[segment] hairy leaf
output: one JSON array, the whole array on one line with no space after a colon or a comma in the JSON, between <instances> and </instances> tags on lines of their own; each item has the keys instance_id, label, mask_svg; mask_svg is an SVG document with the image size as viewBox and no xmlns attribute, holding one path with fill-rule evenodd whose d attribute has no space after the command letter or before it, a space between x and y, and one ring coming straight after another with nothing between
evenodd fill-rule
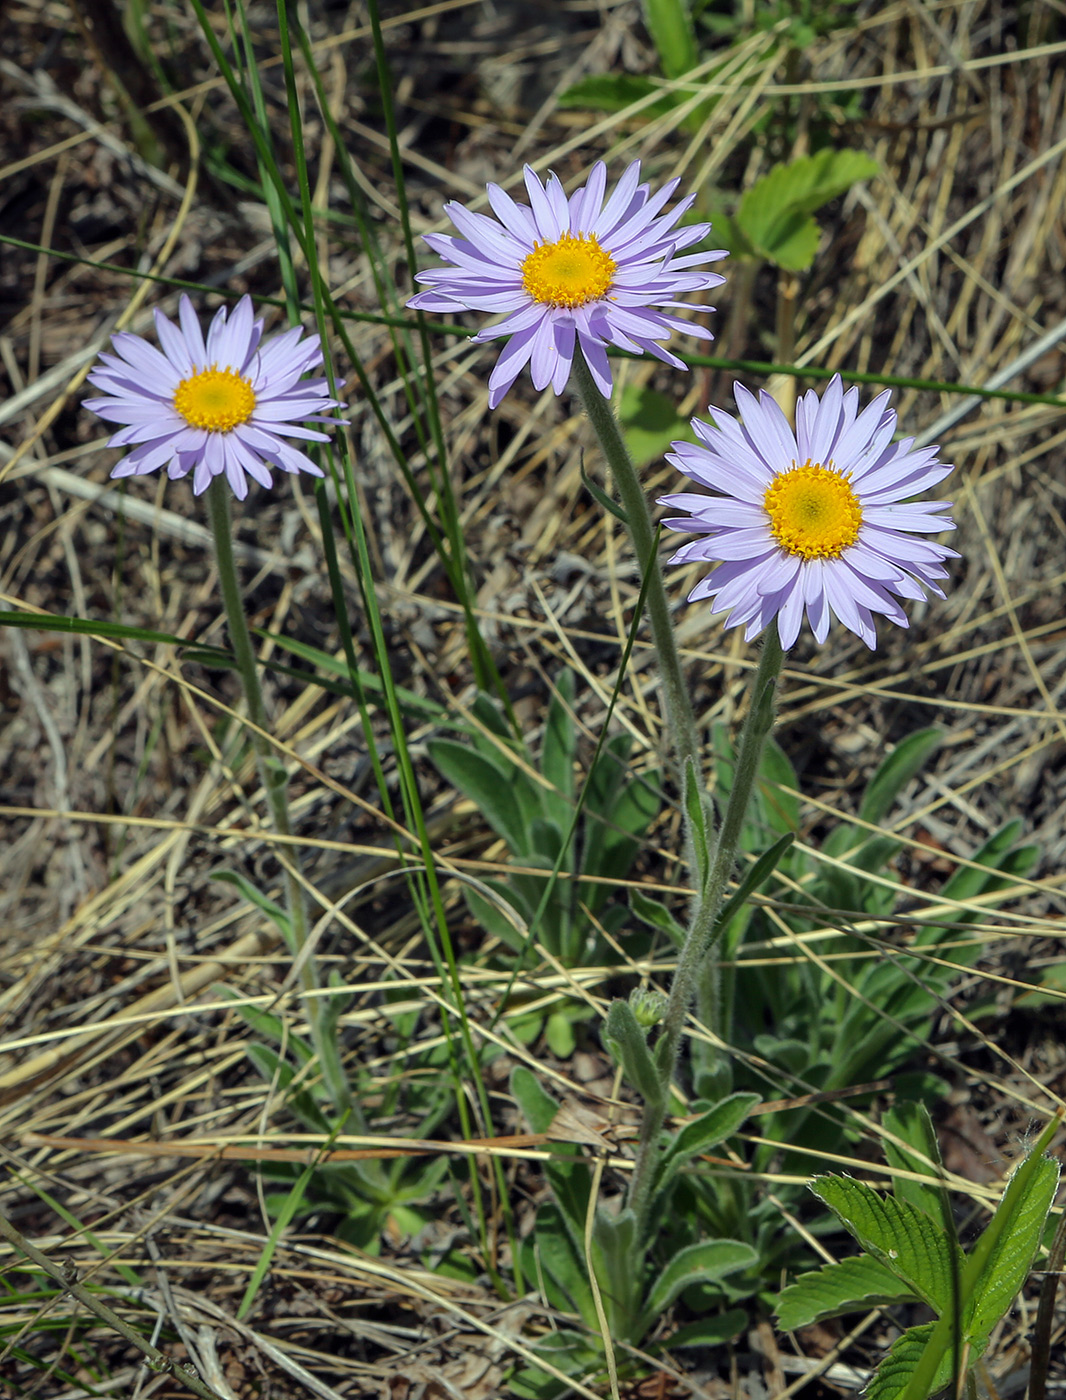
<instances>
[{"instance_id":1,"label":"hairy leaf","mask_svg":"<svg viewBox=\"0 0 1066 1400\"><path fill-rule=\"evenodd\" d=\"M879 1305L914 1301L916 1296L891 1270L869 1255L858 1255L801 1275L781 1292L777 1300L776 1315L782 1330L789 1331L829 1318Z\"/></svg>"},{"instance_id":2,"label":"hairy leaf","mask_svg":"<svg viewBox=\"0 0 1066 1400\"><path fill-rule=\"evenodd\" d=\"M957 1290L963 1264L963 1255L953 1240L949 1240L943 1228L907 1201L882 1196L870 1187L849 1177L825 1176L816 1178L810 1183L812 1191L835 1213L863 1247L928 1303L939 1315L950 1309Z\"/></svg>"}]
</instances>

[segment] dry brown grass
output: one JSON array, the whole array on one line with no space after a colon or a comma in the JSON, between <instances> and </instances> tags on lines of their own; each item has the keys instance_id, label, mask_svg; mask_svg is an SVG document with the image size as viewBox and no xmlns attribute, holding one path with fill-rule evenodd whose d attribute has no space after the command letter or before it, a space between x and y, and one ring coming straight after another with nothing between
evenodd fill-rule
<instances>
[{"instance_id":1,"label":"dry brown grass","mask_svg":"<svg viewBox=\"0 0 1066 1400\"><path fill-rule=\"evenodd\" d=\"M224 864L269 885L278 869L252 765L223 762L236 690L228 677L187 663L172 649L9 629L3 633L0 1142L8 1168L0 1206L44 1251L133 1301L123 1264L221 1396L490 1395L548 1313L534 1295L508 1306L485 1284L452 1284L400 1239L370 1259L311 1229L285 1237L247 1323L235 1310L270 1229L249 1162L143 1154L135 1142L287 1147L296 1140L283 1107L245 1061L246 1028L210 989L219 981L300 1026L300 1006L270 925L206 876ZM1066 131L1061 7L967 0L860 7L858 25L820 40L788 83L763 34L746 44L703 131L558 110L557 94L584 71L653 68L633 1L547 8L453 1L391 16L388 30L414 210L428 229L449 196L469 200L523 158L570 181L597 155L642 157L656 174L729 191L765 172L774 155L749 135L786 92L796 101L798 150L837 85L863 92L863 119L840 126L879 161L884 175L835 207L814 272L802 282L795 348L800 363L985 384L1066 314ZM13 3L4 17L0 143L2 229L39 250L1 247L1 605L118 620L212 642L222 638L210 557L188 486L138 481L122 499L105 481L115 456L78 400L84 373L121 313L139 331L170 293L113 269L149 270L264 296L278 294L276 259L262 203L191 170L179 101L205 144L229 140L232 165L255 176L251 150L184 5L159 7L149 31L188 86L148 111L154 139L176 155L166 174L146 163L64 0ZM1058 1016L1012 1011L1023 973L1061 960L1066 552L1060 411L992 401L945 435L961 555L947 603L921 608L871 656L847 633L819 651L801 642L787 667L779 735L799 768L811 830L846 811L887 744L934 720L948 730L936 767L911 789L895 823L913 857L902 869L920 906L958 857L1016 813L1045 853L1034 879L983 924L990 955L958 995L995 991L999 1017L979 1025L945 1016L930 1054L954 1082L947 1165L972 1185L1000 1176L1017 1132L1064 1100ZM570 401L519 386L494 416L486 408L487 352L441 338L437 355L451 460L486 632L529 733L537 733L549 675L576 668L590 734L603 718L638 584L620 527L591 504L579 477L589 434ZM295 818L309 880L327 904L349 895L326 934L326 954L356 995L346 1022L350 1054L380 1078L393 1074L381 980L398 979L435 1024L436 979L402 883L394 878L354 707L294 682L275 685L270 702L294 770ZM470 701L463 622L369 414L352 398L352 435L398 681L436 700ZM310 497L290 483L241 513L249 605L260 625L336 648ZM386 146L372 103L366 19L357 5L312 22L323 77L405 288ZM691 606L678 619L701 714L731 720L743 696L750 650ZM740 1346L731 1393L787 1393L837 1360L836 1337L811 1339L811 1360L764 1329ZM440 792L432 819L437 852L456 870L486 871L502 853L467 811ZM538 1067L603 1126L616 1115L608 1066L592 1042L572 1062ZM663 749L651 653L641 640L624 684L621 720L651 758ZM322 223L320 257L346 306L375 309L367 262L344 230ZM77 1346L109 1366L108 1394L184 1394L179 1380L145 1376L134 1353L99 1330ZM78 1374L63 1332L43 1330L54 1303L0 1309L19 1345ZM385 331L356 325L359 351L401 434L410 428ZM764 270L730 353L768 358L779 286ZM616 966L538 978L543 998L575 995L602 1010ZM306 103L317 203L344 211L334 153ZM524 1053L509 1040L505 1055L488 1070L496 1117L482 1135L522 1131L506 1095L506 1067ZM87 1395L24 1365L9 1351L0 1362L12 1394ZM536 1148L514 1146L504 1167L518 1210L538 1187ZM917 432L954 405L951 397L904 390L900 418ZM672 881L670 823L655 833L639 875L657 890ZM1010 387L1055 392L1065 363L1056 344ZM490 972L469 981L474 1027L487 1027L503 984ZM998 1338L992 1373L1006 1377L1024 1353L1025 1315ZM686 413L727 397L722 381L700 372L684 388ZM726 1394L721 1378L660 1363L683 1393ZM43 1146L41 1135L124 1140L116 1148ZM627 363L622 381L677 384L653 364ZM272 9L261 6L256 30L265 60L277 51ZM430 1249L462 1226L445 1203ZM472 939L455 884L449 906L459 938ZM647 472L652 495L674 480L660 464ZM284 127L277 66L263 68ZM475 1154L495 1213L486 1148ZM780 956L801 956L782 927Z\"/></svg>"}]
</instances>

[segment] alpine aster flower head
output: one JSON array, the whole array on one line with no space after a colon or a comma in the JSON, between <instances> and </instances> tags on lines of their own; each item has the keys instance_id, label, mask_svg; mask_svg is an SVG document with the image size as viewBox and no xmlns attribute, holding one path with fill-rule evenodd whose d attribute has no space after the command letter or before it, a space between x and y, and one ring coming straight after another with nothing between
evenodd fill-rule
<instances>
[{"instance_id":1,"label":"alpine aster flower head","mask_svg":"<svg viewBox=\"0 0 1066 1400\"><path fill-rule=\"evenodd\" d=\"M712 597L715 612L727 611L726 626L744 625L749 640L777 617L781 644L787 651L797 639L804 613L818 643L825 641L833 614L872 649L876 645L875 612L906 628L908 619L896 598L923 599L923 587L944 598L937 581L948 577L942 563L957 552L923 537L955 527L943 513L951 503L911 499L945 478L954 468L936 460L937 447L915 448L912 439L892 442L897 416L888 406L889 390L878 395L860 414L858 388L844 390L839 376L834 376L821 399L812 389L797 401L795 434L777 403L763 391L757 398L737 383L734 393L743 423L715 407L713 424L691 422L702 446L676 441L667 459L715 494L683 493L661 497L661 503L691 515L664 519L665 526L702 536L675 553L670 562L719 561L716 569L689 594L689 601Z\"/></svg>"},{"instance_id":2,"label":"alpine aster flower head","mask_svg":"<svg viewBox=\"0 0 1066 1400\"><path fill-rule=\"evenodd\" d=\"M320 339L295 327L262 342L263 321L254 319L250 296L243 296L230 316L224 307L213 318L205 341L190 299L183 294L179 304L180 329L157 309L154 316L162 352L134 333L122 332L111 337L116 354L103 353L88 381L108 396L86 400L84 405L108 421L125 425L109 439L108 446L134 448L111 472L112 478L151 473L165 464L172 480L193 472L193 491L198 495L222 472L239 500L248 496L248 475L267 488L272 484L270 465L291 473L324 474L307 456L284 439L328 441L327 433L299 425L309 422L335 423L324 411L341 405L329 398L325 379L300 380L303 373L322 362Z\"/></svg>"},{"instance_id":3,"label":"alpine aster flower head","mask_svg":"<svg viewBox=\"0 0 1066 1400\"><path fill-rule=\"evenodd\" d=\"M655 194L640 179L640 161L631 164L606 202L606 166L596 162L587 183L568 199L558 178L550 173L545 186L530 167L525 166L525 184L531 205L518 204L497 184L487 185L488 200L499 222L450 201L444 208L462 237L427 233L424 241L451 265L417 273L416 281L431 288L407 302L414 309L436 312L471 310L505 313L504 321L479 331L473 343L509 337L489 379L489 405L495 409L527 363L538 391L550 383L557 396L568 382L577 341L601 393L609 398L613 384L605 346L613 345L639 354L646 350L677 369L687 366L659 344L677 330L710 341L710 332L668 313L682 293L711 289L726 280L718 274L693 270L700 265L727 256L723 250L681 255L681 251L706 238L710 223L674 227L696 198L691 194L666 214L660 213L680 182L674 179Z\"/></svg>"}]
</instances>

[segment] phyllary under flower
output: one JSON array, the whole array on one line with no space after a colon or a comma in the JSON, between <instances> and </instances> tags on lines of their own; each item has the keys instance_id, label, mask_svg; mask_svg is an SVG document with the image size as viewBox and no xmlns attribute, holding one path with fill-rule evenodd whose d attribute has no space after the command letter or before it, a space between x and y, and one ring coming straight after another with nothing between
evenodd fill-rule
<instances>
[{"instance_id":1,"label":"phyllary under flower","mask_svg":"<svg viewBox=\"0 0 1066 1400\"><path fill-rule=\"evenodd\" d=\"M179 303L180 329L157 309L155 319L162 352L138 335L122 331L111 338L116 354L103 353L88 381L108 396L86 400L84 405L108 421L125 425L109 439L108 446L134 448L111 472L112 478L150 473L165 465L171 479L193 474L193 493L200 495L214 477L224 473L235 497L247 497L249 476L267 488L272 484L270 467L322 476L322 470L303 452L284 439L327 442L328 434L305 426L308 422L335 424L325 411L342 405L330 398L326 379L301 379L323 359L319 335L304 336L301 326L263 340L263 320L255 320L250 297L243 296L230 316L224 306L214 315L205 340L190 299L184 294Z\"/></svg>"},{"instance_id":2,"label":"phyllary under flower","mask_svg":"<svg viewBox=\"0 0 1066 1400\"><path fill-rule=\"evenodd\" d=\"M553 172L544 186L530 166L523 172L530 205L516 203L498 184L487 185L488 201L499 222L450 201L444 209L462 237L427 233L424 240L451 265L418 272L416 281L430 288L407 302L414 309L436 312L471 310L505 313L503 321L479 331L473 343L508 338L489 380L489 405L495 409L527 363L536 389L551 385L557 396L567 384L578 345L602 394L609 398L613 382L605 347L612 345L636 353L647 351L676 368L685 369L684 363L660 344L677 331L710 341L709 331L671 314L679 295L713 288L726 280L718 274L694 270L700 265L726 257L725 250L681 254L708 235L710 223L676 226L696 198L691 194L666 214L660 213L680 183L675 178L654 194L640 179L640 161L631 164L606 202L606 166L597 161L586 184L568 198Z\"/></svg>"},{"instance_id":3,"label":"phyllary under flower","mask_svg":"<svg viewBox=\"0 0 1066 1400\"><path fill-rule=\"evenodd\" d=\"M818 643L825 641L833 614L872 649L876 643L875 613L906 628L908 619L897 599L924 599L926 590L944 598L938 581L948 577L944 562L958 553L927 537L956 527L945 513L951 502L913 500L947 476L954 468L937 460L937 447L914 448L913 438L892 442L897 420L886 389L860 413L858 388L844 390L840 377L834 375L821 399L812 389L797 401L795 434L774 399L763 391L757 398L737 383L733 392L743 421L713 407L713 424L691 420L700 444L674 442L666 459L714 494L680 493L661 497L661 504L690 514L663 520L667 528L701 535L674 554L670 563L717 562L717 567L689 593L690 602L710 597L728 627L744 625L749 640L777 618L781 645L787 650L796 642L804 614Z\"/></svg>"}]
</instances>

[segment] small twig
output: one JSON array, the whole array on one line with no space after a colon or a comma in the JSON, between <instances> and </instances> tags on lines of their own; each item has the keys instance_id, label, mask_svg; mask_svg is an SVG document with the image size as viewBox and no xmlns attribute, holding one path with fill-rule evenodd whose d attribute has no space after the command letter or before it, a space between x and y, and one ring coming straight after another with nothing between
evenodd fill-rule
<instances>
[{"instance_id":1,"label":"small twig","mask_svg":"<svg viewBox=\"0 0 1066 1400\"><path fill-rule=\"evenodd\" d=\"M1051 1335L1058 1284L1066 1259L1066 1210L1059 1221L1049 1252L1039 1297L1038 1310L1032 1338L1028 1400L1044 1400L1051 1353Z\"/></svg>"},{"instance_id":2,"label":"small twig","mask_svg":"<svg viewBox=\"0 0 1066 1400\"><path fill-rule=\"evenodd\" d=\"M65 1268L55 1264L24 1237L4 1216L0 1213L0 1234L16 1249L23 1254L104 1323L143 1353L149 1366L156 1372L169 1374L185 1382L190 1389L204 1400L221 1400L220 1396L200 1379L190 1364L181 1365L149 1343L136 1329L98 1299L90 1291L77 1281L76 1268L72 1265Z\"/></svg>"}]
</instances>

